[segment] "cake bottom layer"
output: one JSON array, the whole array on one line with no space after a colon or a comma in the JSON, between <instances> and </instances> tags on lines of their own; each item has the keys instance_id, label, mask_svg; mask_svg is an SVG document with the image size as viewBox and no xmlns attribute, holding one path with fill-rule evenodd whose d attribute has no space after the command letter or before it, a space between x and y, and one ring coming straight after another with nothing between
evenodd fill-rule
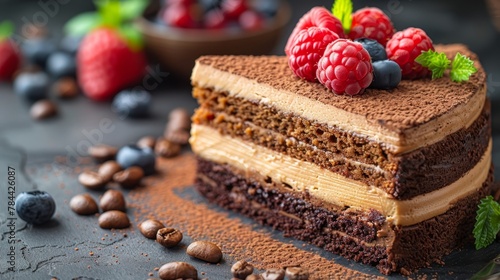
<instances>
[{"instance_id":1,"label":"cake bottom layer","mask_svg":"<svg viewBox=\"0 0 500 280\"><path fill-rule=\"evenodd\" d=\"M453 250L472 242L472 231L475 221L476 210L480 199L490 193L493 179L491 168L488 178L477 192L459 201L445 213L412 226L398 226L390 225L381 214L374 210L354 211L348 208L335 210L310 197L307 193L300 193L292 191L287 188L266 178L259 178L254 174L248 174L243 171L198 158L198 165L196 185L200 193L210 201L230 210L242 213L261 223L283 231L285 236L292 237L309 242L326 250L356 261L376 266L382 273L387 274L398 271L403 274L408 274L412 271L438 261Z\"/></svg>"}]
</instances>

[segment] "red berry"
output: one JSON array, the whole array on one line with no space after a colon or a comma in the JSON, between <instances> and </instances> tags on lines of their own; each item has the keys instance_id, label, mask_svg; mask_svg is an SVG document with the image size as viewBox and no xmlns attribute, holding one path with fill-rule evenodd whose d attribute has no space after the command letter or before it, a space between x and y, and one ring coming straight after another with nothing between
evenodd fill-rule
<instances>
[{"instance_id":1,"label":"red berry","mask_svg":"<svg viewBox=\"0 0 500 280\"><path fill-rule=\"evenodd\" d=\"M167 5L181 5L187 7L194 3L194 0L166 0L165 3Z\"/></svg>"},{"instance_id":2,"label":"red berry","mask_svg":"<svg viewBox=\"0 0 500 280\"><path fill-rule=\"evenodd\" d=\"M337 34L325 28L315 27L311 27L305 30L302 30L297 34L289 51L288 62L289 66L295 74L301 78L312 82L317 81L316 75L317 65L325 50L328 45L339 38Z\"/></svg>"},{"instance_id":3,"label":"red berry","mask_svg":"<svg viewBox=\"0 0 500 280\"><path fill-rule=\"evenodd\" d=\"M142 50L132 50L129 46L120 36L115 30L107 28L101 28L93 31L84 38L79 48L77 55L77 71L78 81L84 93L90 98L94 100L109 100L118 92L123 89L140 81L144 75L147 64L145 55Z\"/></svg>"},{"instance_id":4,"label":"red berry","mask_svg":"<svg viewBox=\"0 0 500 280\"><path fill-rule=\"evenodd\" d=\"M195 27L196 23L190 6L186 6L178 4L179 5L170 5L165 8L162 18L165 23L170 26L182 28L191 28Z\"/></svg>"},{"instance_id":5,"label":"red berry","mask_svg":"<svg viewBox=\"0 0 500 280\"><path fill-rule=\"evenodd\" d=\"M245 0L223 0L221 4L221 7L225 14L229 19L238 19L240 15L248 9L247 5Z\"/></svg>"},{"instance_id":6,"label":"red berry","mask_svg":"<svg viewBox=\"0 0 500 280\"><path fill-rule=\"evenodd\" d=\"M0 41L0 81L8 81L12 80L14 74L19 68L21 64L21 60L20 51L17 46L12 40L8 39L3 39L5 40Z\"/></svg>"},{"instance_id":7,"label":"red berry","mask_svg":"<svg viewBox=\"0 0 500 280\"><path fill-rule=\"evenodd\" d=\"M353 13L351 29L349 35L352 40L360 38L368 38L376 40L382 45L385 46L388 40L393 36L394 32L394 28L392 23L388 16L384 12L377 8L371 7L361 9Z\"/></svg>"},{"instance_id":8,"label":"red berry","mask_svg":"<svg viewBox=\"0 0 500 280\"><path fill-rule=\"evenodd\" d=\"M318 62L317 77L320 82L335 93L340 94L356 95L360 93L371 84L373 77L373 69L370 56L360 43L344 39L339 39L329 44L326 49L323 55Z\"/></svg>"},{"instance_id":9,"label":"red berry","mask_svg":"<svg viewBox=\"0 0 500 280\"><path fill-rule=\"evenodd\" d=\"M302 30L311 27L320 27L329 29L335 33L341 38L345 37L343 29L342 24L339 19L333 16L331 12L326 9L327 8L317 6L319 7L313 7L310 11L303 15L296 25L288 39L285 49L285 53L288 55L295 36L297 34Z\"/></svg>"},{"instance_id":10,"label":"red berry","mask_svg":"<svg viewBox=\"0 0 500 280\"><path fill-rule=\"evenodd\" d=\"M257 12L253 10L247 10L241 14L238 21L242 29L250 31L253 31L258 30L262 28L264 24L264 18Z\"/></svg>"},{"instance_id":11,"label":"red berry","mask_svg":"<svg viewBox=\"0 0 500 280\"><path fill-rule=\"evenodd\" d=\"M219 9L211 9L204 15L203 20L203 26L208 29L219 29L225 27L227 23L227 20L223 12Z\"/></svg>"},{"instance_id":12,"label":"red berry","mask_svg":"<svg viewBox=\"0 0 500 280\"><path fill-rule=\"evenodd\" d=\"M413 79L427 76L430 72L429 70L418 63L414 61L423 51L434 50L434 48L431 40L423 30L418 28L408 28L398 32L397 31L387 43L386 50L388 58L396 62L402 68L402 77L406 79Z\"/></svg>"}]
</instances>

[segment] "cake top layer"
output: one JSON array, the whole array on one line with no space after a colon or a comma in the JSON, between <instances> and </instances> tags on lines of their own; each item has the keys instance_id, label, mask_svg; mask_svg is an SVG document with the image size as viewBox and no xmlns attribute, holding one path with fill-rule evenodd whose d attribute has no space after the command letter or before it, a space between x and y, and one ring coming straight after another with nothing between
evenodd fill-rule
<instances>
[{"instance_id":1,"label":"cake top layer","mask_svg":"<svg viewBox=\"0 0 500 280\"><path fill-rule=\"evenodd\" d=\"M436 45L436 51L445 52L451 60L458 51L474 60L478 71L470 77L469 81L461 83L453 82L447 76L432 81L428 79L412 80L403 80L395 90L383 90L367 89L363 94L354 96L336 95L320 84L308 82L297 78L289 68L286 57L280 56L204 56L199 59L198 63L250 79L262 84L267 84L279 90L290 91L351 113L363 116L371 123L376 123L394 131L401 131L418 126L444 114L460 104L467 103L475 94L485 93L485 74L475 54L462 45L457 44L453 45Z\"/></svg>"}]
</instances>

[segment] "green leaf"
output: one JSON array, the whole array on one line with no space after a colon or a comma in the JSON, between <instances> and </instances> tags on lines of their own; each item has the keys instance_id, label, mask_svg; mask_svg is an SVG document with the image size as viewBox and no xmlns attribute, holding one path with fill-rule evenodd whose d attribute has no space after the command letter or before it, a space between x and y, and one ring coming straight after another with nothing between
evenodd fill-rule
<instances>
[{"instance_id":1,"label":"green leaf","mask_svg":"<svg viewBox=\"0 0 500 280\"><path fill-rule=\"evenodd\" d=\"M427 51L423 52L414 60L418 63L432 71L432 79L440 78L443 77L445 70L449 68L450 64L450 60L449 60L444 53L439 53L432 50Z\"/></svg>"},{"instance_id":2,"label":"green leaf","mask_svg":"<svg viewBox=\"0 0 500 280\"><path fill-rule=\"evenodd\" d=\"M132 20L140 16L148 5L148 1L144 0L127 0L129 1L125 1L121 2L121 10L120 8L121 18L124 20Z\"/></svg>"},{"instance_id":3,"label":"green leaf","mask_svg":"<svg viewBox=\"0 0 500 280\"><path fill-rule=\"evenodd\" d=\"M14 30L14 25L9 21L4 21L0 23L0 41L5 40L3 39L9 38L12 34Z\"/></svg>"},{"instance_id":4,"label":"green leaf","mask_svg":"<svg viewBox=\"0 0 500 280\"><path fill-rule=\"evenodd\" d=\"M459 53L457 53L453 60L451 68L450 77L451 75L451 80L457 82L467 81L471 75L477 72L477 68L474 67L474 63L472 60L465 56Z\"/></svg>"},{"instance_id":5,"label":"green leaf","mask_svg":"<svg viewBox=\"0 0 500 280\"><path fill-rule=\"evenodd\" d=\"M93 29L101 25L102 22L99 14L95 12L87 12L76 16L67 22L64 27L64 33L74 36L83 36L88 33Z\"/></svg>"},{"instance_id":6,"label":"green leaf","mask_svg":"<svg viewBox=\"0 0 500 280\"><path fill-rule=\"evenodd\" d=\"M100 16L102 21L102 25L115 28L119 27L122 22L121 14L120 9L121 11L121 4L119 0L95 0L95 5L97 6L98 12Z\"/></svg>"},{"instance_id":7,"label":"green leaf","mask_svg":"<svg viewBox=\"0 0 500 280\"><path fill-rule=\"evenodd\" d=\"M131 49L137 51L142 49L143 45L143 40L141 32L132 24L125 24L120 27L119 32L121 36L125 39Z\"/></svg>"},{"instance_id":8,"label":"green leaf","mask_svg":"<svg viewBox=\"0 0 500 280\"><path fill-rule=\"evenodd\" d=\"M332 8L332 14L341 21L345 34L349 34L352 23L352 19L353 5L351 0L335 0L333 5Z\"/></svg>"},{"instance_id":9,"label":"green leaf","mask_svg":"<svg viewBox=\"0 0 500 280\"><path fill-rule=\"evenodd\" d=\"M494 200L491 195L482 199L478 207L475 226L473 232L475 239L475 246L477 250L484 248L488 246L495 240L496 236L500 230L500 204Z\"/></svg>"}]
</instances>

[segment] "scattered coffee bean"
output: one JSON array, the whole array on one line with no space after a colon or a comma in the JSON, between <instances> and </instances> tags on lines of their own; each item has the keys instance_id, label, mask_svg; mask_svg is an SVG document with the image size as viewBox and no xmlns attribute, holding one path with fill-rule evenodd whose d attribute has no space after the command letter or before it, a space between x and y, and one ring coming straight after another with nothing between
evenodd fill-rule
<instances>
[{"instance_id":1,"label":"scattered coffee bean","mask_svg":"<svg viewBox=\"0 0 500 280\"><path fill-rule=\"evenodd\" d=\"M155 137L151 136L145 136L138 140L137 145L137 146L141 148L145 148L147 147L154 150L156 141Z\"/></svg>"},{"instance_id":2,"label":"scattered coffee bean","mask_svg":"<svg viewBox=\"0 0 500 280\"><path fill-rule=\"evenodd\" d=\"M155 153L160 156L163 157L167 158L174 157L180 154L181 150L181 145L177 143L175 143L164 138L161 138L157 140L155 147Z\"/></svg>"},{"instance_id":3,"label":"scattered coffee bean","mask_svg":"<svg viewBox=\"0 0 500 280\"><path fill-rule=\"evenodd\" d=\"M244 260L240 260L233 264L231 268L231 272L235 278L245 279L247 276L252 274L253 273L254 267L252 265L248 263Z\"/></svg>"},{"instance_id":4,"label":"scattered coffee bean","mask_svg":"<svg viewBox=\"0 0 500 280\"><path fill-rule=\"evenodd\" d=\"M125 212L126 208L126 204L125 199L123 195L120 191L112 189L105 191L99 202L99 204L103 212L109 211L112 210L116 210Z\"/></svg>"},{"instance_id":5,"label":"scattered coffee bean","mask_svg":"<svg viewBox=\"0 0 500 280\"><path fill-rule=\"evenodd\" d=\"M136 187L144 176L144 172L143 169L137 166L133 166L121 171L118 172L113 175L113 180L119 184L124 188L131 188Z\"/></svg>"},{"instance_id":6,"label":"scattered coffee bean","mask_svg":"<svg viewBox=\"0 0 500 280\"><path fill-rule=\"evenodd\" d=\"M222 257L222 253L220 248L214 243L206 241L195 241L188 246L186 251L188 255L212 263L218 263Z\"/></svg>"},{"instance_id":7,"label":"scattered coffee bean","mask_svg":"<svg viewBox=\"0 0 500 280\"><path fill-rule=\"evenodd\" d=\"M31 117L38 120L45 119L56 115L58 110L57 111L57 106L52 101L48 100L39 100L32 105L30 111Z\"/></svg>"},{"instance_id":8,"label":"scattered coffee bean","mask_svg":"<svg viewBox=\"0 0 500 280\"><path fill-rule=\"evenodd\" d=\"M76 213L80 215L89 215L93 214L98 213L99 210L96 202L92 197L92 196L86 193L84 194L80 194L75 196L70 200L69 205L72 210Z\"/></svg>"},{"instance_id":9,"label":"scattered coffee bean","mask_svg":"<svg viewBox=\"0 0 500 280\"><path fill-rule=\"evenodd\" d=\"M156 239L157 237L157 233L159 229L164 228L164 226L160 221L151 219L149 219L139 224L139 229L142 234L147 238L152 239Z\"/></svg>"},{"instance_id":10,"label":"scattered coffee bean","mask_svg":"<svg viewBox=\"0 0 500 280\"><path fill-rule=\"evenodd\" d=\"M85 171L78 176L78 181L85 187L91 189L99 189L103 187L106 183L97 172L89 171Z\"/></svg>"},{"instance_id":11,"label":"scattered coffee bean","mask_svg":"<svg viewBox=\"0 0 500 280\"><path fill-rule=\"evenodd\" d=\"M261 274L263 276L264 280L283 280L285 277L285 270L280 268L281 269L269 269L265 271L265 272Z\"/></svg>"},{"instance_id":12,"label":"scattered coffee bean","mask_svg":"<svg viewBox=\"0 0 500 280\"><path fill-rule=\"evenodd\" d=\"M285 272L286 276L289 280L306 280L309 278L309 274L307 271L300 267L287 267Z\"/></svg>"},{"instance_id":13,"label":"scattered coffee bean","mask_svg":"<svg viewBox=\"0 0 500 280\"><path fill-rule=\"evenodd\" d=\"M252 274L248 276L244 279L247 280L262 280L264 279L263 276L256 274Z\"/></svg>"},{"instance_id":14,"label":"scattered coffee bean","mask_svg":"<svg viewBox=\"0 0 500 280\"><path fill-rule=\"evenodd\" d=\"M100 227L104 229L119 229L126 228L130 226L130 222L128 216L124 212L116 210L113 210L105 212L99 216L98 222Z\"/></svg>"},{"instance_id":15,"label":"scattered coffee bean","mask_svg":"<svg viewBox=\"0 0 500 280\"><path fill-rule=\"evenodd\" d=\"M96 160L100 162L103 162L107 160L114 159L117 153L118 149L114 147L108 145L100 144L102 145L97 145L89 147L88 152L88 154Z\"/></svg>"},{"instance_id":16,"label":"scattered coffee bean","mask_svg":"<svg viewBox=\"0 0 500 280\"><path fill-rule=\"evenodd\" d=\"M191 123L190 116L186 110L182 108L178 108L171 111L169 115L169 119L165 129L164 136L167 140L183 145L188 143L189 135L189 131Z\"/></svg>"},{"instance_id":17,"label":"scattered coffee bean","mask_svg":"<svg viewBox=\"0 0 500 280\"><path fill-rule=\"evenodd\" d=\"M156 240L157 242L165 247L169 248L178 245L181 241L183 237L183 235L179 230L172 228L162 228L157 231Z\"/></svg>"},{"instance_id":18,"label":"scattered coffee bean","mask_svg":"<svg viewBox=\"0 0 500 280\"><path fill-rule=\"evenodd\" d=\"M159 277L164 280L191 279L198 280L198 273L195 267L185 262L170 262L160 267L159 272Z\"/></svg>"},{"instance_id":19,"label":"scattered coffee bean","mask_svg":"<svg viewBox=\"0 0 500 280\"><path fill-rule=\"evenodd\" d=\"M75 79L76 78L70 77L65 77L60 79L55 82L53 87L53 91L58 97L66 99L72 98L76 97L79 93L79 88Z\"/></svg>"},{"instance_id":20,"label":"scattered coffee bean","mask_svg":"<svg viewBox=\"0 0 500 280\"><path fill-rule=\"evenodd\" d=\"M113 160L109 160L100 165L100 166L98 170L98 173L105 182L109 182L113 179L113 175L122 170L121 166L115 161Z\"/></svg>"}]
</instances>

